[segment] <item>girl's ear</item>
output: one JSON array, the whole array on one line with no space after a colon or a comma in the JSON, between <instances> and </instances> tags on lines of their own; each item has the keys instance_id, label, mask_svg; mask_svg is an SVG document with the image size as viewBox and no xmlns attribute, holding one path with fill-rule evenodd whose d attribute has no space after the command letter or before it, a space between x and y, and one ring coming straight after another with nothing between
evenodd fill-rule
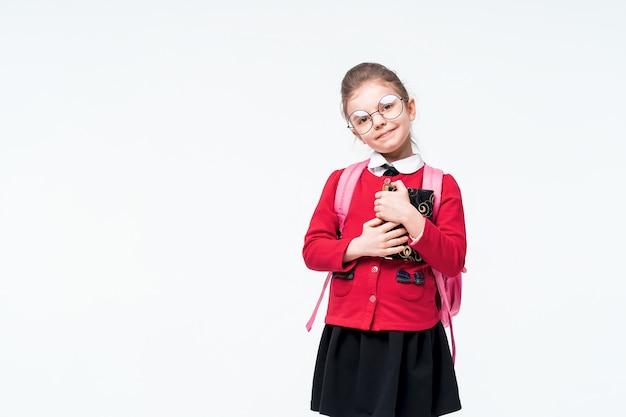
<instances>
[{"instance_id":1,"label":"girl's ear","mask_svg":"<svg viewBox=\"0 0 626 417\"><path fill-rule=\"evenodd\" d=\"M415 98L410 98L408 102L407 103L407 110L409 117L410 121L414 120L416 116L416 105Z\"/></svg>"},{"instance_id":2,"label":"girl's ear","mask_svg":"<svg viewBox=\"0 0 626 417\"><path fill-rule=\"evenodd\" d=\"M350 130L357 139L363 143L365 143L361 137L356 131L356 130L352 128L351 130L350 128Z\"/></svg>"}]
</instances>

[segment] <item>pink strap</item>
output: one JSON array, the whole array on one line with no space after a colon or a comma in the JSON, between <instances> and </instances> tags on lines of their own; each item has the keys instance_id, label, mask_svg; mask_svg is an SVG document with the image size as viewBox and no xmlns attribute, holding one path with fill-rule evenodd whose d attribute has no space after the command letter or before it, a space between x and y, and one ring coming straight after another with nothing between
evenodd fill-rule
<instances>
[{"instance_id":1,"label":"pink strap","mask_svg":"<svg viewBox=\"0 0 626 417\"><path fill-rule=\"evenodd\" d=\"M332 276L332 272L329 272L327 276L323 285L323 287L313 312L310 318L306 324L306 328L309 332L312 328L313 323L315 320L318 310L323 298L326 289L329 283Z\"/></svg>"},{"instance_id":2,"label":"pink strap","mask_svg":"<svg viewBox=\"0 0 626 417\"><path fill-rule=\"evenodd\" d=\"M362 172L368 164L369 160L365 160L350 165L346 167L339 180L338 183L335 200L335 208L339 221L339 231L343 230L343 228L355 186Z\"/></svg>"},{"instance_id":3,"label":"pink strap","mask_svg":"<svg viewBox=\"0 0 626 417\"><path fill-rule=\"evenodd\" d=\"M335 212L337 213L339 224L339 230L342 231L349 206L356 183L360 177L360 175L367 165L370 159L354 163L345 168L340 177L338 182L334 205ZM313 312L306 325L307 331L310 331L314 322L320 305L328 285L332 276L332 272L329 272L326 278L321 292Z\"/></svg>"},{"instance_id":4,"label":"pink strap","mask_svg":"<svg viewBox=\"0 0 626 417\"><path fill-rule=\"evenodd\" d=\"M456 347L452 322L452 307L448 296L448 292L446 286L446 281L442 273L432 268L431 269L435 278L442 304L442 322L445 327L449 327L451 340L452 352L452 359L454 364L456 356ZM424 165L424 175L422 188L429 189L434 191L434 199L432 219L435 223L441 202L442 183L443 177L443 171L437 168L432 167L429 165Z\"/></svg>"},{"instance_id":5,"label":"pink strap","mask_svg":"<svg viewBox=\"0 0 626 417\"><path fill-rule=\"evenodd\" d=\"M452 322L451 307L450 302L448 298L448 294L446 290L446 283L442 273L438 271L433 268L431 268L434 275L439 292L442 303L442 314L445 314L442 318L442 323L446 326L444 327L449 327L451 336L452 354L453 363L455 362L456 352L456 348L453 330Z\"/></svg>"},{"instance_id":6,"label":"pink strap","mask_svg":"<svg viewBox=\"0 0 626 417\"><path fill-rule=\"evenodd\" d=\"M434 195L433 214L432 218L434 223L436 219L441 201L441 196L443 175L443 171L437 168L424 164L424 172L422 188L432 190L434 191Z\"/></svg>"}]
</instances>

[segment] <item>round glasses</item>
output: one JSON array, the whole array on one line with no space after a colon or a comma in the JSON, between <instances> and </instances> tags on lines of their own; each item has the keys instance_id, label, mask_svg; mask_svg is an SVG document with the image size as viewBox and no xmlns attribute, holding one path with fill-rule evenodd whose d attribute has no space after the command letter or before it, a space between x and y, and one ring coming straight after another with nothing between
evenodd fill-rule
<instances>
[{"instance_id":1,"label":"round glasses","mask_svg":"<svg viewBox=\"0 0 626 417\"><path fill-rule=\"evenodd\" d=\"M370 131L373 126L373 115L378 113L386 120L392 120L397 118L402 114L404 107L404 102L407 100L391 94L381 98L378 104L378 110L371 113L369 113L363 110L357 110L350 114L348 118L348 128L353 129L359 134L362 135Z\"/></svg>"}]
</instances>

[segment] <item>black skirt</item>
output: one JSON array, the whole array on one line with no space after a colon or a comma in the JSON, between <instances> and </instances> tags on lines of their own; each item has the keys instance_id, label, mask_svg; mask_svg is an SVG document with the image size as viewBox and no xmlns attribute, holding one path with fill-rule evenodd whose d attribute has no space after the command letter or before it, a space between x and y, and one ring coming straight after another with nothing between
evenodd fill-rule
<instances>
[{"instance_id":1,"label":"black skirt","mask_svg":"<svg viewBox=\"0 0 626 417\"><path fill-rule=\"evenodd\" d=\"M405 332L401 331L364 331L330 325L324 326L315 366L312 391L311 409L325 415L337 417L433 417L457 411L461 408L456 377L446 334L442 324L438 323L435 327L424 331Z\"/></svg>"}]
</instances>

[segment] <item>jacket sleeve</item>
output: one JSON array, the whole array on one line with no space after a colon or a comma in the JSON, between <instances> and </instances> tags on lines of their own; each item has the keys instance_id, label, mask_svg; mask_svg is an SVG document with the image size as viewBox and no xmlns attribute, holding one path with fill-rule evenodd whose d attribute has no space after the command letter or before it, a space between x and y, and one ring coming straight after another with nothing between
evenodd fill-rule
<instances>
[{"instance_id":1,"label":"jacket sleeve","mask_svg":"<svg viewBox=\"0 0 626 417\"><path fill-rule=\"evenodd\" d=\"M314 211L307 231L305 235L302 253L305 264L310 270L325 271L335 271L340 272L349 271L356 262L356 260L347 264L342 263L344 253L350 241L349 239L339 239L338 234L339 224L337 215L334 209L334 203L337 186L342 170L333 171L327 180L318 203Z\"/></svg>"},{"instance_id":2,"label":"jacket sleeve","mask_svg":"<svg viewBox=\"0 0 626 417\"><path fill-rule=\"evenodd\" d=\"M448 276L454 276L461 272L464 267L467 246L464 213L460 189L456 181L450 174L446 174L443 178L441 202L438 215L435 224L427 219L422 237L412 245L430 266Z\"/></svg>"}]
</instances>

